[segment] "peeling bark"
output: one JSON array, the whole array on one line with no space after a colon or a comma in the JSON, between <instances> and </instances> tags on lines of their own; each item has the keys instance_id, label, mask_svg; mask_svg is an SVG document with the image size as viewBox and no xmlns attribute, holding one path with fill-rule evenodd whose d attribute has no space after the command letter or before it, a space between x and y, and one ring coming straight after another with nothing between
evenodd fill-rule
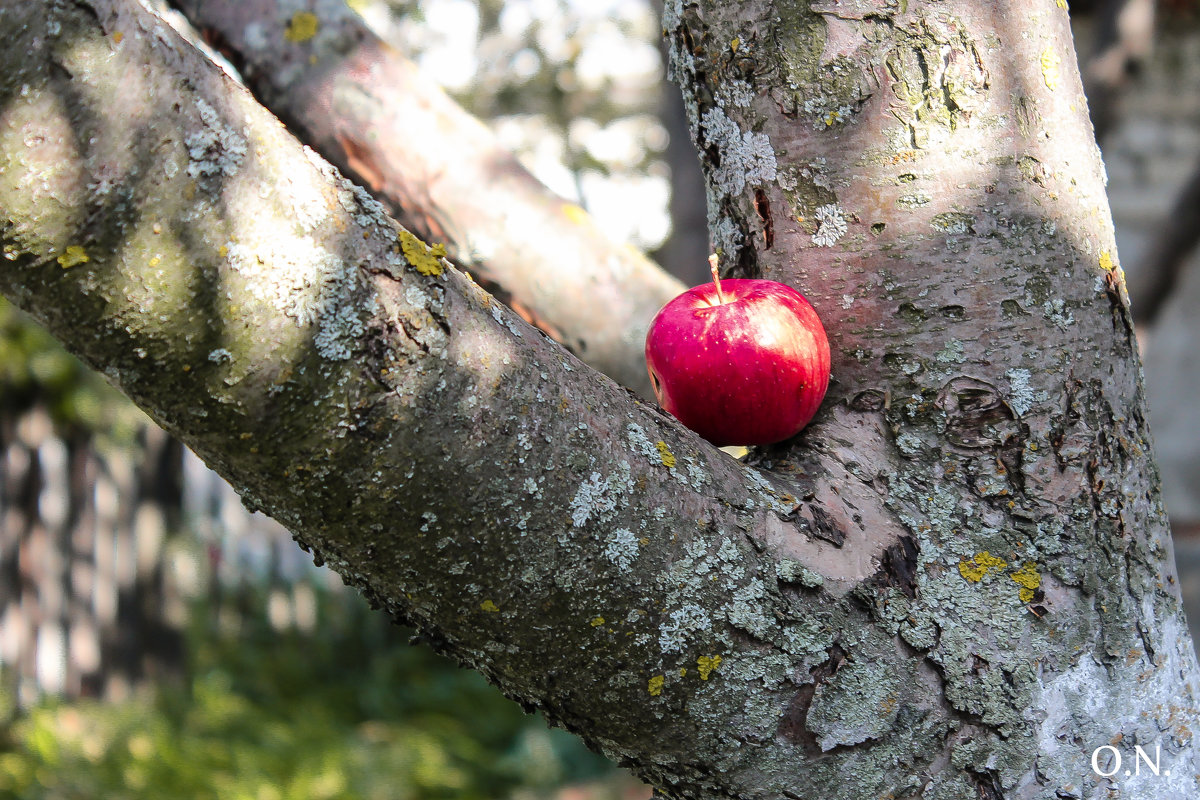
<instances>
[{"instance_id":1,"label":"peeling bark","mask_svg":"<svg viewBox=\"0 0 1200 800\"><path fill-rule=\"evenodd\" d=\"M237 66L258 98L288 124L290 129L385 203L395 218L426 241L444 243L450 258L593 367L652 398L643 356L645 333L657 309L686 288L631 247L607 240L584 210L550 192L495 140L491 132L418 72L413 64L377 38L341 0L317 3L310 11L268 0L172 0L208 38ZM309 26L297 34L296 19Z\"/></svg>"},{"instance_id":2,"label":"peeling bark","mask_svg":"<svg viewBox=\"0 0 1200 800\"><path fill-rule=\"evenodd\" d=\"M1182 617L1115 247L1063 11L1050 2L667 3L667 31L708 173L712 227L734 269L799 285L824 317L835 351L835 379L822 412L800 438L735 461L597 374L519 319L387 218L378 205L296 144L260 107L135 3L109 0L33 4L4 0L0 28L18 33L0 57L0 287L231 480L250 506L268 511L377 604L522 702L647 778L664 797L935 798L1189 797L1196 791L1197 661ZM1097 776L1091 754L1116 742L1133 768L1133 745L1161 749L1162 774Z\"/></svg>"}]
</instances>

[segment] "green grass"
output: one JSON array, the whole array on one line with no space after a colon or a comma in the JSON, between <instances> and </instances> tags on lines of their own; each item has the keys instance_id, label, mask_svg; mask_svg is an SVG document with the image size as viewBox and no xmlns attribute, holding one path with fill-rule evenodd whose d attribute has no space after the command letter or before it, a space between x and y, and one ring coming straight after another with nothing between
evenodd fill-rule
<instances>
[{"instance_id":1,"label":"green grass","mask_svg":"<svg viewBox=\"0 0 1200 800\"><path fill-rule=\"evenodd\" d=\"M0 797L24 800L218 800L406 800L410 798L452 798L551 797L565 783L589 783L588 798L618 798L637 784L564 732L548 729L540 718L527 716L473 672L462 670L423 647L408 646L405 633L365 607L356 597L322 596L319 622L313 635L274 631L262 618L243 619L237 633L211 634L206 609L197 608L189 638L189 677L179 686L155 687L121 703L47 701L0 727Z\"/></svg>"}]
</instances>

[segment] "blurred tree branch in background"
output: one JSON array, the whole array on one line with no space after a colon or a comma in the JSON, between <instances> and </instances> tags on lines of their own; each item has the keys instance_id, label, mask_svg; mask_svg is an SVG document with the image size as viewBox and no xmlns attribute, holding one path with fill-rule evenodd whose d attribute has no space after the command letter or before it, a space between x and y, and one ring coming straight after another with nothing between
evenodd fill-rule
<instances>
[{"instance_id":1,"label":"blurred tree branch in background","mask_svg":"<svg viewBox=\"0 0 1200 800\"><path fill-rule=\"evenodd\" d=\"M577 204L563 200L542 186L491 133L397 52L380 41L351 9L323 15L319 24L297 33L304 11L286 15L274 0L173 0L206 39L235 64L257 97L309 144L385 202L399 221L426 240L445 243L448 257L499 293L512 307L601 371L649 396L642 351L645 332L654 312L684 287L630 247L611 243Z\"/></svg>"}]
</instances>

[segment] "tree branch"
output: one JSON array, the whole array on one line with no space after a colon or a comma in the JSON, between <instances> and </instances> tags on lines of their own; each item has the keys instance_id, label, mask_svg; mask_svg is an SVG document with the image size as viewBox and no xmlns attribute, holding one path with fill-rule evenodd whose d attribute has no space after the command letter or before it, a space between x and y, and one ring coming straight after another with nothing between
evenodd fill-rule
<instances>
[{"instance_id":1,"label":"tree branch","mask_svg":"<svg viewBox=\"0 0 1200 800\"><path fill-rule=\"evenodd\" d=\"M650 394L643 353L645 332L654 313L685 287L629 246L613 244L582 209L552 194L497 142L489 130L418 73L414 65L378 39L344 3L318 3L313 12L289 12L272 0L174 0L174 4L239 67L253 92L300 137L385 202L401 223L428 241L446 243L448 257L503 294L526 319L544 328L588 363L649 398ZM311 27L297 33L296 19Z\"/></svg>"},{"instance_id":2,"label":"tree branch","mask_svg":"<svg viewBox=\"0 0 1200 800\"><path fill-rule=\"evenodd\" d=\"M1091 55L1083 69L1083 78L1096 140L1103 143L1116 121L1120 98L1129 85L1131 78L1139 74L1153 47L1155 18L1155 0L1103 0L1095 13L1095 31Z\"/></svg>"},{"instance_id":3,"label":"tree branch","mask_svg":"<svg viewBox=\"0 0 1200 800\"><path fill-rule=\"evenodd\" d=\"M1200 166L1198 166L1185 183L1175 200L1172 208L1155 230L1135 282L1131 286L1131 306L1135 321L1140 325L1153 325L1173 293L1189 257L1200 240L1200 181Z\"/></svg>"}]
</instances>

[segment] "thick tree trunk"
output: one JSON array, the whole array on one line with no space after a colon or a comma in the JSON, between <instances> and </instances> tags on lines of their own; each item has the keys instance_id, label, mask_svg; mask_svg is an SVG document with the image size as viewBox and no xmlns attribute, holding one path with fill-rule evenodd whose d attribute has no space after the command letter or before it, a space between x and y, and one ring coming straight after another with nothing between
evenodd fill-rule
<instances>
[{"instance_id":1,"label":"thick tree trunk","mask_svg":"<svg viewBox=\"0 0 1200 800\"><path fill-rule=\"evenodd\" d=\"M1012 1L998 4L828 2L765 5L669 2L673 68L688 96L698 144L709 154L710 224L737 270L792 282L807 291L833 334L835 398L880 419L836 459L874 487L905 530L903 558L884 563L885 585L855 587L880 629L898 635L903 657L860 658L855 669L877 688L880 674L918 675L932 668L954 731L924 730L937 714L897 725L909 708L890 691L857 691L859 677L813 674L816 690L845 698L838 723L813 731L813 707L802 708L806 728L826 756L848 747L875 770L933 747L960 774L931 779L961 786L946 796L1099 796L1104 791L1087 758L1095 747L1114 741L1158 746L1178 761L1171 778L1142 774L1122 788L1132 796L1181 797L1196 793L1190 725L1174 725L1174 714L1195 715L1195 698L1176 681L1197 673L1179 607L1169 539L1152 461L1137 359L1097 156L1076 71L1065 4ZM886 463L861 466L872 450L887 453ZM865 784L862 794L896 784Z\"/></svg>"},{"instance_id":2,"label":"thick tree trunk","mask_svg":"<svg viewBox=\"0 0 1200 800\"><path fill-rule=\"evenodd\" d=\"M523 702L639 772L669 797L934 798L1190 797L1196 789L1197 666L1183 620L1154 471L1122 283L1064 11L1050 2L667 3L667 29L709 175L711 224L728 264L800 285L824 317L835 348L835 382L818 420L798 439L738 463L580 364L396 228L375 203L297 145L263 110L135 3L118 0L34 4L3 0L0 24L14 39L0 56L0 204L4 257L0 287L124 390L375 601ZM1135 746L1160 759L1154 772L1135 758Z\"/></svg>"}]
</instances>

